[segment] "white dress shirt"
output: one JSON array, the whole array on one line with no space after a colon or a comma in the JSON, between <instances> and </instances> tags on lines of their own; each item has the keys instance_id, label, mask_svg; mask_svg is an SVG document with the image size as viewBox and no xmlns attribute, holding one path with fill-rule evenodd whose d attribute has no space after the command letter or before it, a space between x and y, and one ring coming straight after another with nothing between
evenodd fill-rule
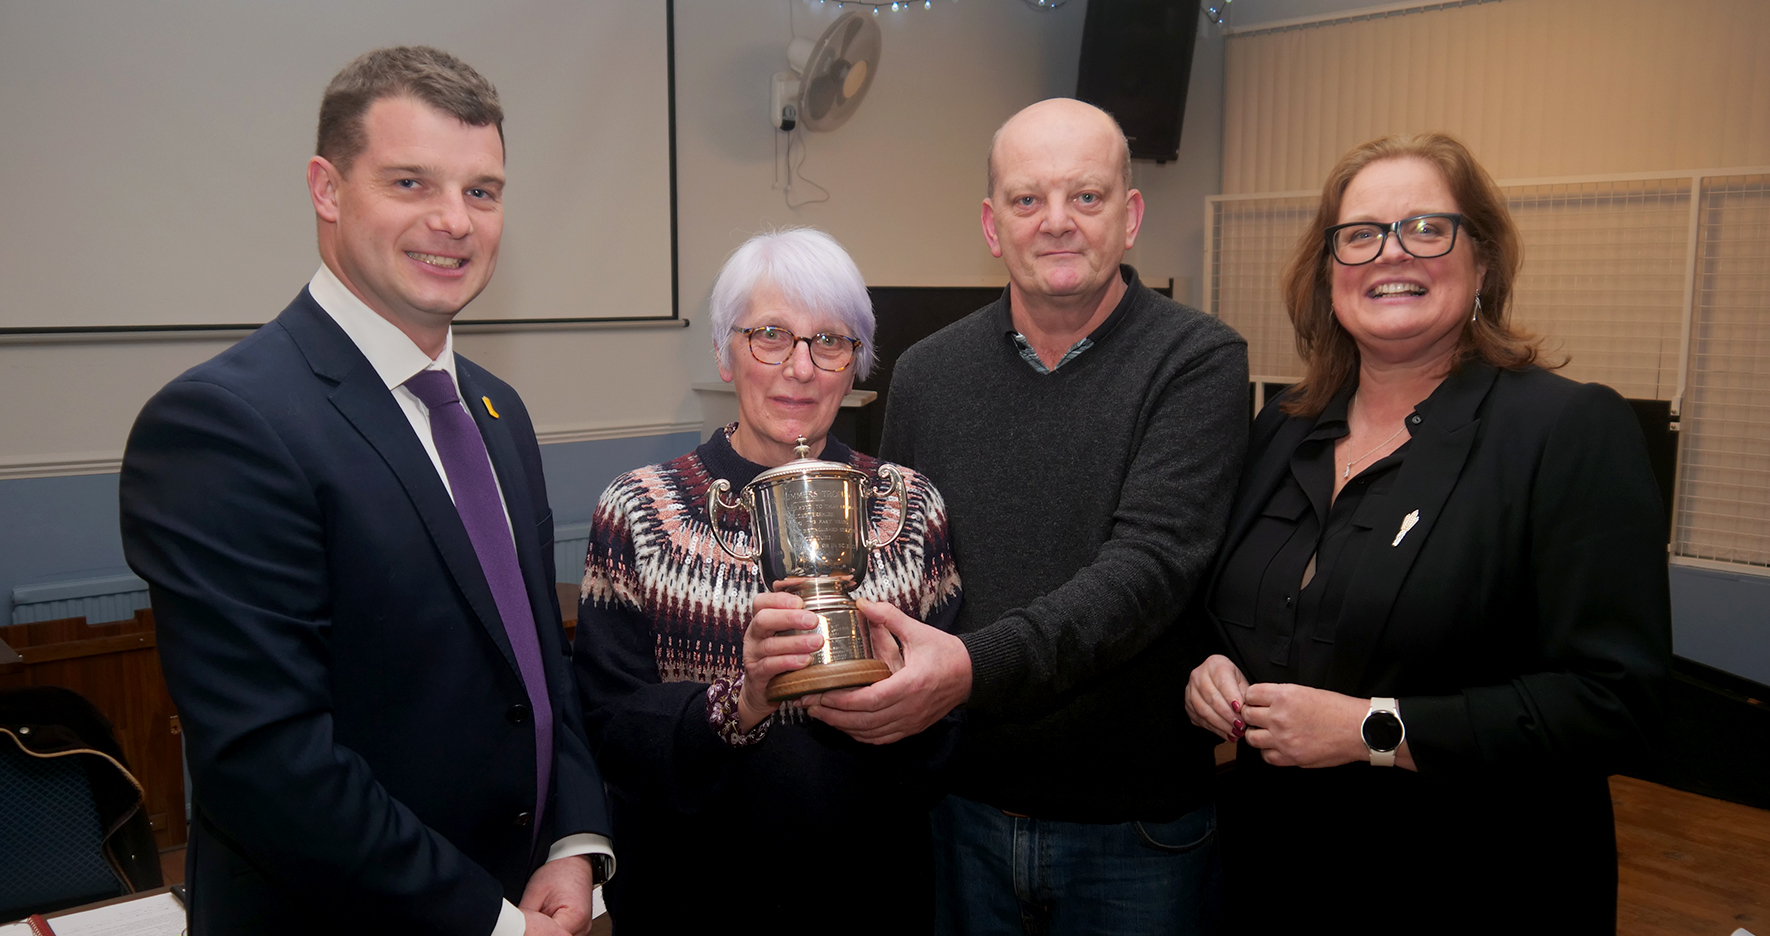
<instances>
[{"instance_id":1,"label":"white dress shirt","mask_svg":"<svg viewBox=\"0 0 1770 936\"><path fill-rule=\"evenodd\" d=\"M442 351L433 361L409 337L353 294L328 267L322 265L308 284L310 294L362 352L392 394L424 448L452 500L453 492L431 432L429 408L404 383L423 370L440 370L448 374L460 395L450 329ZM612 871L614 857L611 844L605 836L591 833L574 833L557 840L550 849L548 861L576 855L602 854L609 856ZM520 911L505 899L496 926L489 936L521 936L527 927ZM505 504L506 521L509 525L508 508Z\"/></svg>"}]
</instances>

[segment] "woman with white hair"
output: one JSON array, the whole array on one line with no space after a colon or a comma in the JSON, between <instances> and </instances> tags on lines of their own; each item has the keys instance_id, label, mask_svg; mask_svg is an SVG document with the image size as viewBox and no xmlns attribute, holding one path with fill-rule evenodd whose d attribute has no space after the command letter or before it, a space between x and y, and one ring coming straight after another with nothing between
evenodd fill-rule
<instances>
[{"instance_id":1,"label":"woman with white hair","mask_svg":"<svg viewBox=\"0 0 1770 936\"><path fill-rule=\"evenodd\" d=\"M769 678L807 665L821 638L791 632L814 623L795 596L767 592L753 563L736 561L718 547L706 508L708 487L721 478L739 490L759 473L793 460L797 439L807 439L812 457L876 473L880 464L828 435L841 399L874 364L872 307L859 271L836 240L816 230L794 229L753 236L727 259L711 294L711 324L720 373L736 390L740 416L690 454L617 477L599 501L585 565L574 656L589 736L610 797L620 868L604 890L623 934L802 923L849 932L918 932L932 928L932 888L926 810L937 796L928 779L953 742L952 721L890 746L867 746L764 696ZM949 631L960 600L942 500L925 477L903 468L907 496L902 534L874 554L856 597L890 603L915 618ZM874 628L875 651L890 658L896 646L889 634ZM728 536L747 518L730 514L720 520ZM775 873L754 875L758 863Z\"/></svg>"}]
</instances>

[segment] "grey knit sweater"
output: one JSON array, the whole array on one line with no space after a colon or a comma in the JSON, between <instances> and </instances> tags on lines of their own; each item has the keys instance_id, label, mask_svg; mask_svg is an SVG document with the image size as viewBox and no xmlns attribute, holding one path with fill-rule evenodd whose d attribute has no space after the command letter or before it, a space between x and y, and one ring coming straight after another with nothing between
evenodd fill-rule
<instances>
[{"instance_id":1,"label":"grey knit sweater","mask_svg":"<svg viewBox=\"0 0 1770 936\"><path fill-rule=\"evenodd\" d=\"M1209 801L1213 737L1188 724L1182 697L1202 625L1184 612L1219 547L1247 440L1248 408L1246 343L1222 322L1159 296L1123 267L1130 285L1123 301L1091 336L1094 346L1046 376L1022 360L1013 341L1008 296L917 343L898 360L891 385L881 455L926 474L947 498L955 559L967 586L957 626L971 655L974 675L964 752L953 792L1000 808L1048 819L1099 822L1172 819Z\"/></svg>"}]
</instances>

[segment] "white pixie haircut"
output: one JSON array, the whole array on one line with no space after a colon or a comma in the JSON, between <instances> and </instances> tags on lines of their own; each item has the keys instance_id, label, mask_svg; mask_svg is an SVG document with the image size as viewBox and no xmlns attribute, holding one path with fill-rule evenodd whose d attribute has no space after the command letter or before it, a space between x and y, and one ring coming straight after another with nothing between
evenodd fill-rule
<instances>
[{"instance_id":1,"label":"white pixie haircut","mask_svg":"<svg viewBox=\"0 0 1770 936\"><path fill-rule=\"evenodd\" d=\"M772 285L787 303L804 310L831 314L841 325L841 332L862 342L851 368L858 380L869 376L875 360L874 347L875 318L865 283L856 265L837 241L824 232L808 228L792 228L756 234L736 249L725 262L713 287L709 305L712 334L716 355L726 368L732 368L732 340L736 323L749 309L752 293L761 284Z\"/></svg>"}]
</instances>

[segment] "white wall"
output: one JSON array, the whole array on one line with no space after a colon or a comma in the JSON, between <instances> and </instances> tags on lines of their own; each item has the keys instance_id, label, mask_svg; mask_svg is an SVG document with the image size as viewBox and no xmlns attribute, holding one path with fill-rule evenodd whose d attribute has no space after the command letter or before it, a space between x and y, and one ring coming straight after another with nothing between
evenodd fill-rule
<instances>
[{"instance_id":1,"label":"white wall","mask_svg":"<svg viewBox=\"0 0 1770 936\"><path fill-rule=\"evenodd\" d=\"M796 34L811 37L836 17L834 1L821 8L804 0L676 0L679 241L681 308L691 327L570 329L458 335L461 350L518 386L547 441L653 434L699 426L699 410L689 384L715 378L703 308L722 259L748 234L772 225L809 224L826 229L848 246L869 282L881 285L971 285L1004 282L1002 268L984 247L978 224L987 144L995 128L1021 106L1074 90L1085 4L1079 0L1050 13L1015 0L946 0L879 15L884 41L880 73L856 117L835 133L810 135L804 173L831 191L830 202L789 210L774 189L775 133L765 119L769 75L785 66L790 11ZM114 469L130 424L141 403L167 379L227 347L228 340L158 339L0 342L0 461L0 478ZM1166 166L1138 163L1138 181L1151 205L1144 235L1131 259L1151 279L1181 276L1197 283L1203 196L1218 191L1222 39L1205 24L1195 62L1180 160ZM620 219L589 216L584 223L619 225Z\"/></svg>"},{"instance_id":2,"label":"white wall","mask_svg":"<svg viewBox=\"0 0 1770 936\"><path fill-rule=\"evenodd\" d=\"M1269 24L1299 19L1329 16L1353 15L1376 8L1392 8L1398 5L1392 0L1268 0L1236 0L1227 4L1219 2L1215 5L1226 7L1224 13L1227 24L1237 29L1259 28ZM1427 6L1432 0L1419 0L1414 6Z\"/></svg>"},{"instance_id":3,"label":"white wall","mask_svg":"<svg viewBox=\"0 0 1770 936\"><path fill-rule=\"evenodd\" d=\"M879 73L855 117L834 133L808 134L804 174L831 191L830 201L789 210L773 185L776 140L766 115L769 75L785 67L789 8L796 34L812 38L838 15L834 1L821 7L799 0L735 3L724 0L677 0L678 121L681 277L685 309L701 310L723 258L749 234L773 225L810 224L831 232L849 250L869 283L879 285L980 285L1006 282L1000 263L987 253L979 227L988 143L996 127L1019 108L1047 97L1074 92L1084 6L1075 2L1055 12L1040 12L1014 0L937 0L933 8L881 13L883 44ZM703 379L714 379L704 322L696 321L688 357Z\"/></svg>"}]
</instances>

